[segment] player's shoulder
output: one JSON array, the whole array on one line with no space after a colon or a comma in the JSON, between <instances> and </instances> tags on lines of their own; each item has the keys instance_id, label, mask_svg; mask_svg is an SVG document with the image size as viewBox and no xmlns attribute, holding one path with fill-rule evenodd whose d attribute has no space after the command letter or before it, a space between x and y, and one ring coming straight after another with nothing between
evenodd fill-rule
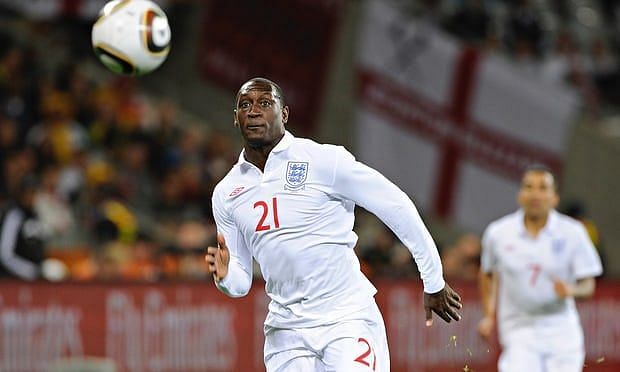
<instances>
[{"instance_id":1,"label":"player's shoulder","mask_svg":"<svg viewBox=\"0 0 620 372\"><path fill-rule=\"evenodd\" d=\"M581 222L569 216L556 211L551 211L552 214L555 221L555 228L559 230L560 233L576 232L581 230L585 230L585 228Z\"/></svg>"},{"instance_id":2,"label":"player's shoulder","mask_svg":"<svg viewBox=\"0 0 620 372\"><path fill-rule=\"evenodd\" d=\"M226 193L231 193L238 183L237 181L240 177L240 168L239 164L235 164L229 171L215 186L213 192L213 200L223 200Z\"/></svg>"},{"instance_id":3,"label":"player's shoulder","mask_svg":"<svg viewBox=\"0 0 620 372\"><path fill-rule=\"evenodd\" d=\"M490 235L498 234L502 234L506 231L513 231L519 222L519 212L514 212L503 216L491 222L487 227L484 233Z\"/></svg>"},{"instance_id":4,"label":"player's shoulder","mask_svg":"<svg viewBox=\"0 0 620 372\"><path fill-rule=\"evenodd\" d=\"M350 154L343 146L339 145L320 143L308 138L295 137L294 142L296 151L302 151L306 152L315 157L331 159L333 160L335 156L340 157L350 155Z\"/></svg>"}]
</instances>

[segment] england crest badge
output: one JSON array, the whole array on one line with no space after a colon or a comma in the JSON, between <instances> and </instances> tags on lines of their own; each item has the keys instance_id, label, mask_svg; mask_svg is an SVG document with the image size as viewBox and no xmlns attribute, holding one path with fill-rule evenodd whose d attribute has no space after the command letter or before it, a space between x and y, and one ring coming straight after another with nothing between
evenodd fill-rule
<instances>
[{"instance_id":1,"label":"england crest badge","mask_svg":"<svg viewBox=\"0 0 620 372\"><path fill-rule=\"evenodd\" d=\"M552 250L553 254L557 256L562 255L565 249L566 241L563 239L553 239L552 242Z\"/></svg>"},{"instance_id":2,"label":"england crest badge","mask_svg":"<svg viewBox=\"0 0 620 372\"><path fill-rule=\"evenodd\" d=\"M304 188L307 177L308 171L308 162L299 162L289 161L287 165L285 189L290 190L296 191Z\"/></svg>"}]
</instances>

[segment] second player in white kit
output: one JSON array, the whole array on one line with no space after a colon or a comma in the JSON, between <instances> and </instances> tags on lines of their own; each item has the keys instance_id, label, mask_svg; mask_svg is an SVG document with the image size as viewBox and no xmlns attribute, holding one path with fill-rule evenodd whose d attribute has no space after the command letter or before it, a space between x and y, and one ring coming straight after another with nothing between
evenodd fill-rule
<instances>
[{"instance_id":1,"label":"second player in white kit","mask_svg":"<svg viewBox=\"0 0 620 372\"><path fill-rule=\"evenodd\" d=\"M483 235L481 263L481 282L483 305L486 315L480 325L480 331L485 337L489 336L494 323L496 290L497 296L499 337L503 350L498 364L501 372L519 371L540 372L576 372L582 370L585 355L583 334L574 299L589 297L594 291L594 278L603 272L600 259L582 224L553 210L558 201L553 175L546 168L534 166L524 173L519 196L521 209L490 224Z\"/></svg>"},{"instance_id":2,"label":"second player in white kit","mask_svg":"<svg viewBox=\"0 0 620 372\"><path fill-rule=\"evenodd\" d=\"M461 307L459 297L444 281L438 252L413 203L401 190L376 171L357 161L343 147L319 144L307 139L296 138L284 129L289 112L284 104L280 88L269 80L257 78L244 83L238 94L234 120L241 130L245 145L238 162L215 189L213 196L213 211L218 230L218 247L208 247L206 259L220 290L233 297L243 296L250 290L252 279L252 258L256 259L266 282L265 289L271 300L265 324L265 342L264 359L268 371L389 371L389 356L384 323L374 299L376 290L363 274L353 249L358 239L353 230L355 204L363 207L378 216L410 250L417 263L424 285L427 322L432 322L431 310L447 321L461 319L455 310Z\"/></svg>"}]
</instances>

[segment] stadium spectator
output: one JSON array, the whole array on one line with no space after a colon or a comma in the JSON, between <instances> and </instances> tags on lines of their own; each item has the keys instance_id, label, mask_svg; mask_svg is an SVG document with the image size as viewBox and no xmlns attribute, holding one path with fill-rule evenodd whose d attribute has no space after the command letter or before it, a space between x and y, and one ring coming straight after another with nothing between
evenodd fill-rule
<instances>
[{"instance_id":1,"label":"stadium spectator","mask_svg":"<svg viewBox=\"0 0 620 372\"><path fill-rule=\"evenodd\" d=\"M477 279L480 266L480 239L474 234L465 234L457 239L455 243L441 252L444 273L447 279L451 280L474 281Z\"/></svg>"},{"instance_id":2,"label":"stadium spectator","mask_svg":"<svg viewBox=\"0 0 620 372\"><path fill-rule=\"evenodd\" d=\"M505 28L505 40L508 47L518 58L526 55L538 58L542 57L544 36L539 13L531 4L528 0L514 0L508 13Z\"/></svg>"},{"instance_id":3,"label":"stadium spectator","mask_svg":"<svg viewBox=\"0 0 620 372\"><path fill-rule=\"evenodd\" d=\"M446 29L454 35L467 42L475 44L479 44L485 41L489 37L491 30L491 17L481 0L465 0L455 13L448 18L446 25Z\"/></svg>"},{"instance_id":4,"label":"stadium spectator","mask_svg":"<svg viewBox=\"0 0 620 372\"><path fill-rule=\"evenodd\" d=\"M496 301L500 343L503 349L497 366L501 372L530 370L543 371L581 371L585 361L584 338L574 299L588 298L594 293L596 276L602 273L601 261L583 226L572 219L555 211L558 201L554 176L546 167L535 165L525 170L518 196L521 209L490 224L483 236L480 284L484 317L479 325L479 333L489 339L494 328Z\"/></svg>"},{"instance_id":5,"label":"stadium spectator","mask_svg":"<svg viewBox=\"0 0 620 372\"><path fill-rule=\"evenodd\" d=\"M589 64L588 62L587 69L591 79L600 95L600 98L606 103L616 105L620 103L620 89L618 88L620 81L620 71L618 61L615 55L613 55L606 41L601 38L597 38L592 43L590 49Z\"/></svg>"},{"instance_id":6,"label":"stadium spectator","mask_svg":"<svg viewBox=\"0 0 620 372\"><path fill-rule=\"evenodd\" d=\"M397 237L390 229L382 224L375 233L371 243L367 246L361 248L359 254L362 264L365 268L364 274L371 279L379 277L400 278L418 278L416 265L411 259L408 249L400 243Z\"/></svg>"},{"instance_id":7,"label":"stadium spectator","mask_svg":"<svg viewBox=\"0 0 620 372\"><path fill-rule=\"evenodd\" d=\"M60 240L65 235L69 233L75 226L75 218L67 200L63 199L59 192L59 183L60 171L58 166L49 165L41 171L41 187L34 200L34 208L44 230L48 236L50 241L54 239Z\"/></svg>"},{"instance_id":8,"label":"stadium spectator","mask_svg":"<svg viewBox=\"0 0 620 372\"><path fill-rule=\"evenodd\" d=\"M26 175L21 180L18 187L14 192L14 199L3 208L0 217L0 277L12 277L24 280L35 280L41 278L41 267L44 257L45 239L43 229L33 209L34 198L38 189L38 182L33 175Z\"/></svg>"},{"instance_id":9,"label":"stadium spectator","mask_svg":"<svg viewBox=\"0 0 620 372\"><path fill-rule=\"evenodd\" d=\"M252 281L252 259L256 258L266 282L266 291L271 300L265 324L265 338L264 359L267 371L294 370L354 370L363 365L379 371L390 371L388 346L382 317L374 300L376 290L360 271L360 262L353 251L357 238L353 231L355 203L381 218L405 243L418 264L424 284L424 297L427 325L432 325L432 311L448 322L461 319L456 310L461 308L460 298L444 281L438 252L413 203L401 190L376 171L357 161L342 147L318 144L310 140L297 138L284 129L289 117L289 109L279 86L267 79L255 78L243 84L237 94L233 118L245 143L236 165L216 187L213 196L213 211L218 231L218 247L208 247L205 259L219 289L231 297L247 295Z\"/></svg>"}]
</instances>

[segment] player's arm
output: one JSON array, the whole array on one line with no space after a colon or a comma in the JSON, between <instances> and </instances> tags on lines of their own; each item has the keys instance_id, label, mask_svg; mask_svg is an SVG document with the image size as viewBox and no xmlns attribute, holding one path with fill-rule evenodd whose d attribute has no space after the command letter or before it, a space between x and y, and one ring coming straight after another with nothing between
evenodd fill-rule
<instances>
[{"instance_id":1,"label":"player's arm","mask_svg":"<svg viewBox=\"0 0 620 372\"><path fill-rule=\"evenodd\" d=\"M576 299L586 299L590 297L594 294L596 285L595 277L602 274L602 265L598 253L586 231L582 224L575 223L575 236L570 240L574 245L574 253L572 263L572 268L577 279L574 285L569 284L559 280L554 280L554 288L557 294L560 298L573 297Z\"/></svg>"},{"instance_id":2,"label":"player's arm","mask_svg":"<svg viewBox=\"0 0 620 372\"><path fill-rule=\"evenodd\" d=\"M574 285L569 284L560 280L554 280L554 288L556 293L558 297L563 298L572 297L576 299L586 299L592 296L595 291L595 287L596 283L594 277L584 278L578 279Z\"/></svg>"},{"instance_id":3,"label":"player's arm","mask_svg":"<svg viewBox=\"0 0 620 372\"><path fill-rule=\"evenodd\" d=\"M481 267L478 279L479 292L483 314L483 317L479 323L478 330L479 334L488 341L491 337L495 326L497 295L497 274L493 271L496 265L494 256L493 247L492 228L488 228L485 232L482 239Z\"/></svg>"},{"instance_id":4,"label":"player's arm","mask_svg":"<svg viewBox=\"0 0 620 372\"><path fill-rule=\"evenodd\" d=\"M344 149L339 149L334 168L334 180L332 186L335 192L343 198L350 200L374 214L394 232L400 240L410 251L415 260L423 282L425 295L424 300L427 317L427 325L432 324L431 310L447 322L452 319L460 320L460 316L456 310L462 308L460 296L450 288L444 281L441 262L437 248L428 230L424 224L415 206L409 197L394 184L377 171L355 160L353 156Z\"/></svg>"},{"instance_id":5,"label":"player's arm","mask_svg":"<svg viewBox=\"0 0 620 372\"><path fill-rule=\"evenodd\" d=\"M483 314L485 318L495 318L496 302L496 296L497 286L496 275L491 272L485 272L481 270L479 274L479 291L480 295Z\"/></svg>"},{"instance_id":6,"label":"player's arm","mask_svg":"<svg viewBox=\"0 0 620 372\"><path fill-rule=\"evenodd\" d=\"M484 338L488 340L491 338L495 325L496 298L497 290L497 284L496 275L493 273L485 272L481 270L479 274L479 291L481 300L481 304L483 313L483 317L478 325L478 333Z\"/></svg>"},{"instance_id":7,"label":"player's arm","mask_svg":"<svg viewBox=\"0 0 620 372\"><path fill-rule=\"evenodd\" d=\"M218 247L208 246L205 258L208 266L208 270L213 276L218 289L231 297L239 297L244 296L249 292L252 282L252 257L243 240L236 226L223 207L223 203L215 190L212 201L213 211L218 233L217 238Z\"/></svg>"}]
</instances>

